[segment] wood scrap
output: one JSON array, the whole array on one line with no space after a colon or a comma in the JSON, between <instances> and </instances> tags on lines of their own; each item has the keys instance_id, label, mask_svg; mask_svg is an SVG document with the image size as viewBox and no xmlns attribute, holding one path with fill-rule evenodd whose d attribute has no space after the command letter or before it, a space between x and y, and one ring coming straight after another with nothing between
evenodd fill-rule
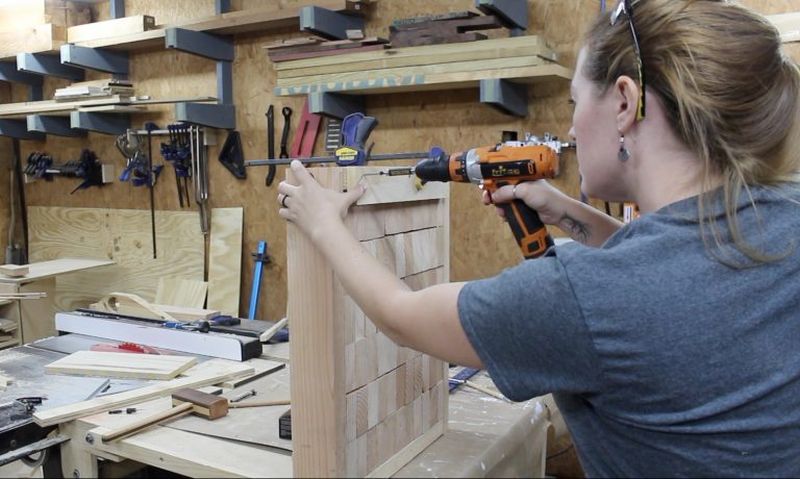
<instances>
[{"instance_id":1,"label":"wood scrap","mask_svg":"<svg viewBox=\"0 0 800 479\"><path fill-rule=\"evenodd\" d=\"M0 274L10 277L23 277L29 273L29 269L28 265L22 265L6 264L0 266Z\"/></svg>"},{"instance_id":2,"label":"wood scrap","mask_svg":"<svg viewBox=\"0 0 800 479\"><path fill-rule=\"evenodd\" d=\"M303 42L288 44L273 44L265 47L269 57L273 62L277 62L307 58L335 55L357 51L365 51L383 49L388 48L388 40L377 37L371 37L355 40L350 39L329 41L312 41L307 39Z\"/></svg>"},{"instance_id":3,"label":"wood scrap","mask_svg":"<svg viewBox=\"0 0 800 479\"><path fill-rule=\"evenodd\" d=\"M152 306L156 309L168 314L176 319L183 321L197 321L208 320L218 316L222 313L218 310L185 307L159 304L152 303Z\"/></svg>"},{"instance_id":4,"label":"wood scrap","mask_svg":"<svg viewBox=\"0 0 800 479\"><path fill-rule=\"evenodd\" d=\"M411 25L436 21L447 20L466 19L478 16L478 13L467 11L459 11L455 12L451 12L440 14L413 17L393 20L393 21L390 27L402 27L407 25Z\"/></svg>"},{"instance_id":5,"label":"wood scrap","mask_svg":"<svg viewBox=\"0 0 800 479\"><path fill-rule=\"evenodd\" d=\"M183 277L161 277L158 281L158 286L156 290L155 303L165 305L169 305L192 308L202 308L206 302L208 283L206 282Z\"/></svg>"},{"instance_id":6,"label":"wood scrap","mask_svg":"<svg viewBox=\"0 0 800 479\"><path fill-rule=\"evenodd\" d=\"M247 361L248 365L253 367L254 373L250 375L232 380L222 383L222 387L226 388L235 389L235 388L251 382L255 380L282 369L285 367L285 363L263 359L255 358Z\"/></svg>"},{"instance_id":7,"label":"wood scrap","mask_svg":"<svg viewBox=\"0 0 800 479\"><path fill-rule=\"evenodd\" d=\"M0 300L31 300L42 299L47 297L47 292L21 292L19 293L0 293Z\"/></svg>"},{"instance_id":8,"label":"wood scrap","mask_svg":"<svg viewBox=\"0 0 800 479\"><path fill-rule=\"evenodd\" d=\"M476 31L501 28L502 24L495 16L487 15L484 16L477 16L466 19L438 20L400 25L390 27L390 42L394 48L403 47L440 44L467 42L485 40L487 36Z\"/></svg>"},{"instance_id":9,"label":"wood scrap","mask_svg":"<svg viewBox=\"0 0 800 479\"><path fill-rule=\"evenodd\" d=\"M195 388L219 383L253 373L253 368L245 364L226 360L212 359L196 366L184 373L188 376L133 390L58 407L34 413L33 418L38 425L44 427L59 424L108 410L142 402L152 399L169 395L173 392L186 388Z\"/></svg>"},{"instance_id":10,"label":"wood scrap","mask_svg":"<svg viewBox=\"0 0 800 479\"><path fill-rule=\"evenodd\" d=\"M260 342L265 343L269 341L276 333L285 327L288 323L288 317L284 317L273 325L273 326L260 335L259 340Z\"/></svg>"},{"instance_id":11,"label":"wood scrap","mask_svg":"<svg viewBox=\"0 0 800 479\"><path fill-rule=\"evenodd\" d=\"M106 296L96 303L91 304L89 308L97 311L151 319L158 319L168 321L178 321L175 317L157 308L142 298L137 295L117 292L114 292Z\"/></svg>"},{"instance_id":12,"label":"wood scrap","mask_svg":"<svg viewBox=\"0 0 800 479\"><path fill-rule=\"evenodd\" d=\"M83 376L95 376L113 378L156 379L161 380L172 379L198 363L195 357L189 356L159 355L145 354L129 354L118 352L79 351L44 366L47 374L73 374Z\"/></svg>"}]
</instances>

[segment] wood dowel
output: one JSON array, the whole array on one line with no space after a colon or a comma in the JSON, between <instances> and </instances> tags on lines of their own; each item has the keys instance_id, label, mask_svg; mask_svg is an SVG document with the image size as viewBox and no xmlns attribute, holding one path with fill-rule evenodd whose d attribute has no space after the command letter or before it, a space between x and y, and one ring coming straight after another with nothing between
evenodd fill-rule
<instances>
[{"instance_id":1,"label":"wood dowel","mask_svg":"<svg viewBox=\"0 0 800 479\"><path fill-rule=\"evenodd\" d=\"M256 401L236 403L230 403L228 408L237 408L260 407L277 406L286 405L290 405L290 400L275 400L273 401Z\"/></svg>"},{"instance_id":2,"label":"wood dowel","mask_svg":"<svg viewBox=\"0 0 800 479\"><path fill-rule=\"evenodd\" d=\"M120 428L105 433L100 436L103 442L109 442L124 438L167 420L184 416L192 412L194 404L186 402L170 409L150 416Z\"/></svg>"}]
</instances>

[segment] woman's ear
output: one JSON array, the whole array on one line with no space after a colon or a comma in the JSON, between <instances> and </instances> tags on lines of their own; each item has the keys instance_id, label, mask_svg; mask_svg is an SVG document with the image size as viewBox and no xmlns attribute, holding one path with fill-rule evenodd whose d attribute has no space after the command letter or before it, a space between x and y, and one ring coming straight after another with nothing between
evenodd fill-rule
<instances>
[{"instance_id":1,"label":"woman's ear","mask_svg":"<svg viewBox=\"0 0 800 479\"><path fill-rule=\"evenodd\" d=\"M636 121L639 95L639 86L632 78L623 75L618 78L614 86L613 94L613 98L617 116L617 129L623 134L627 133Z\"/></svg>"}]
</instances>

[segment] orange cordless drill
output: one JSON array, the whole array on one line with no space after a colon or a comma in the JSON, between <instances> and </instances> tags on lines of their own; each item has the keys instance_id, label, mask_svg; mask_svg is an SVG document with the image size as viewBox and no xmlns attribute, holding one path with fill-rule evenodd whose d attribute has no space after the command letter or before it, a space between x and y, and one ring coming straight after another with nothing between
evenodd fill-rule
<instances>
[{"instance_id":1,"label":"orange cordless drill","mask_svg":"<svg viewBox=\"0 0 800 479\"><path fill-rule=\"evenodd\" d=\"M491 196L499 188L506 185L515 185L521 182L552 178L558 174L560 153L563 148L573 146L546 135L543 139L530 136L523 141L508 141L493 146L470 149L466 152L448 156L443 150L434 148L429 158L421 161L410 171L424 182L433 181L450 181L474 183L482 186ZM511 202L498 205L503 211L525 259L532 259L543 255L553 242L537 212L529 207L522 200L516 199Z\"/></svg>"}]
</instances>

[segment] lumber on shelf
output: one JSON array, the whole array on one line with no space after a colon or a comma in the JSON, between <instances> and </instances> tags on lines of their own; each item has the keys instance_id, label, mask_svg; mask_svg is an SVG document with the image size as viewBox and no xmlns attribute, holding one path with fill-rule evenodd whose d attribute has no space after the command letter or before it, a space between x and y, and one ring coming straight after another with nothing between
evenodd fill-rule
<instances>
[{"instance_id":1,"label":"lumber on shelf","mask_svg":"<svg viewBox=\"0 0 800 479\"><path fill-rule=\"evenodd\" d=\"M226 13L202 19L170 25L162 25L154 29L138 33L129 33L107 38L78 42L77 45L95 48L108 48L120 50L133 50L159 47L163 47L166 29L170 27L177 27L189 30L228 35L261 31L272 29L296 26L299 21L299 10L307 5L313 5L336 11L351 10L362 3L345 0L309 0L286 8L278 8L277 2L269 2L269 6Z\"/></svg>"},{"instance_id":2,"label":"lumber on shelf","mask_svg":"<svg viewBox=\"0 0 800 479\"><path fill-rule=\"evenodd\" d=\"M287 61L275 65L278 75L276 93L280 95L303 95L320 91L363 93L371 93L399 91L419 91L446 88L465 88L474 86L482 79L511 79L528 82L561 78L570 80L572 71L554 62L557 57L537 35L511 38L487 40L471 43L469 48L455 44L420 46L372 52L364 52L304 60Z\"/></svg>"},{"instance_id":3,"label":"lumber on shelf","mask_svg":"<svg viewBox=\"0 0 800 479\"><path fill-rule=\"evenodd\" d=\"M21 52L30 53L57 52L66 41L67 37L66 28L52 24L43 24L35 26L0 32L0 60L11 60L16 59L16 55Z\"/></svg>"},{"instance_id":4,"label":"lumber on shelf","mask_svg":"<svg viewBox=\"0 0 800 479\"><path fill-rule=\"evenodd\" d=\"M142 33L146 31L154 29L156 25L154 17L147 15L132 16L109 20L74 26L67 29L67 38L68 42L73 43L112 38L116 36Z\"/></svg>"}]
</instances>

